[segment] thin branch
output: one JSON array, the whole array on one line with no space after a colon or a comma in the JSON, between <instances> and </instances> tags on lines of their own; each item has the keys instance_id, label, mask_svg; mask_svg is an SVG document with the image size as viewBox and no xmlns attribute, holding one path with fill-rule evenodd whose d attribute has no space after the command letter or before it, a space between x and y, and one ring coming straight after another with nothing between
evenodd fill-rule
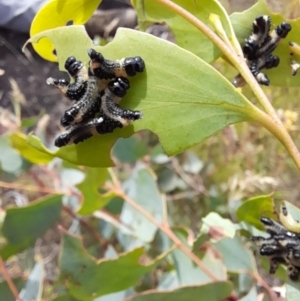
<instances>
[{"instance_id":1,"label":"thin branch","mask_svg":"<svg viewBox=\"0 0 300 301\"><path fill-rule=\"evenodd\" d=\"M174 233L171 229L168 224L164 223L162 224L156 220L153 216L138 204L125 193L122 189L117 177L113 176L116 186L111 186L112 190L120 197L122 198L130 205L140 213L159 229L164 233L172 240L176 247L186 254L204 273L210 278L215 281L219 281L215 276L191 250L185 245L181 241ZM113 173L112 169L110 172Z\"/></svg>"},{"instance_id":2,"label":"thin branch","mask_svg":"<svg viewBox=\"0 0 300 301\"><path fill-rule=\"evenodd\" d=\"M19 293L8 272L6 268L3 260L1 256L0 257L0 270L3 274L6 281L15 299L19 301L23 301L22 300L19 295Z\"/></svg>"},{"instance_id":3,"label":"thin branch","mask_svg":"<svg viewBox=\"0 0 300 301\"><path fill-rule=\"evenodd\" d=\"M74 195L70 192L64 191L51 188L47 187L39 187L35 186L16 183L11 183L0 181L0 187L11 189L23 190L27 191L36 192L47 193L51 194L55 194Z\"/></svg>"},{"instance_id":4,"label":"thin branch","mask_svg":"<svg viewBox=\"0 0 300 301\"><path fill-rule=\"evenodd\" d=\"M276 301L278 299L275 292L272 289L262 277L256 273L251 271L245 271L245 273L249 274L252 278L264 288L268 297L269 301Z\"/></svg>"},{"instance_id":5,"label":"thin branch","mask_svg":"<svg viewBox=\"0 0 300 301\"><path fill-rule=\"evenodd\" d=\"M63 206L63 211L65 212L73 218L77 220L78 220L82 227L84 227L96 240L100 242L101 246L105 248L107 247L107 243L100 234L91 227L90 227L88 223L87 223L76 215L69 207L65 206Z\"/></svg>"},{"instance_id":6,"label":"thin branch","mask_svg":"<svg viewBox=\"0 0 300 301\"><path fill-rule=\"evenodd\" d=\"M114 172L112 168L108 168L108 171L111 177L113 183L115 187L118 187L116 188L121 189L121 185L118 180L117 177L116 177Z\"/></svg>"},{"instance_id":7,"label":"thin branch","mask_svg":"<svg viewBox=\"0 0 300 301\"><path fill-rule=\"evenodd\" d=\"M174 194L170 194L166 196L166 198L167 202L171 202L180 200L187 199L201 195L203 193L196 191L184 191L186 192L182 192Z\"/></svg>"},{"instance_id":8,"label":"thin branch","mask_svg":"<svg viewBox=\"0 0 300 301\"><path fill-rule=\"evenodd\" d=\"M172 165L176 173L181 177L184 182L194 190L197 192L207 195L208 194L204 186L199 185L195 184L193 179L186 174L179 163L177 158L175 157L171 157L173 158L170 158Z\"/></svg>"},{"instance_id":9,"label":"thin branch","mask_svg":"<svg viewBox=\"0 0 300 301\"><path fill-rule=\"evenodd\" d=\"M214 281L218 281L218 280L213 274L203 263L188 247L184 245L181 241L174 233L168 225L159 223L154 217L129 197L122 191L116 191L116 193L135 209L145 217L159 229L169 237L174 243L177 247L179 249L183 252L209 277Z\"/></svg>"},{"instance_id":10,"label":"thin branch","mask_svg":"<svg viewBox=\"0 0 300 301\"><path fill-rule=\"evenodd\" d=\"M256 108L256 112L251 117L260 124L264 127L278 139L285 147L294 161L299 170L300 170L300 154L290 135L289 135L287 131L284 127L280 125L271 117L264 112ZM252 113L249 114L252 115Z\"/></svg>"}]
</instances>

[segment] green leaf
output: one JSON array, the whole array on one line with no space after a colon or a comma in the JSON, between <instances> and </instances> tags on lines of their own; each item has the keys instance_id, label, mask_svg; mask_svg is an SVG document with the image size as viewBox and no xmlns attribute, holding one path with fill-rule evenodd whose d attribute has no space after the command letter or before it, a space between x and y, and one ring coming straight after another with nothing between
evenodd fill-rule
<instances>
[{"instance_id":1,"label":"green leaf","mask_svg":"<svg viewBox=\"0 0 300 301\"><path fill-rule=\"evenodd\" d=\"M86 23L92 15L102 0L53 0L46 3L38 12L32 22L30 32L31 37L43 31L67 25L68 23L77 24L77 25ZM43 39L39 44L34 44L33 46L36 52L42 57L48 60L53 61L57 61L57 59L53 52L55 48L51 42L47 39Z\"/></svg>"},{"instance_id":2,"label":"green leaf","mask_svg":"<svg viewBox=\"0 0 300 301\"><path fill-rule=\"evenodd\" d=\"M91 138L82 143L61 148L56 152L51 152L43 147L37 139L33 142L34 137L32 135L28 142L35 147L39 149L78 165L85 165L95 167L106 167L112 164L109 155L111 147L119 137L127 137L142 129L149 129L157 134L167 154L171 155L179 153L196 144L203 141L230 124L248 120L256 114L256 108L242 95L219 73L213 68L189 52L171 43L147 34L132 30L120 28L113 42L103 47L93 47L106 57L112 59L139 55L146 61L146 72L130 79L132 88L122 102L123 107L141 110L144 114L144 118L123 129L117 129L113 133ZM37 43L43 36L51 39L55 46L59 57L59 65L61 69L67 57L72 55L86 62L88 61L87 48L93 46L82 26L72 26L52 30L44 32L32 38L30 42ZM155 50L156 56L152 55Z\"/></svg>"},{"instance_id":3,"label":"green leaf","mask_svg":"<svg viewBox=\"0 0 300 301\"><path fill-rule=\"evenodd\" d=\"M21 123L21 127L22 129L26 129L35 126L39 119L37 118L39 117L30 117L26 118L23 118Z\"/></svg>"},{"instance_id":4,"label":"green leaf","mask_svg":"<svg viewBox=\"0 0 300 301\"><path fill-rule=\"evenodd\" d=\"M133 163L139 159L146 155L146 148L144 143L137 138L135 137L131 137L126 139L122 138L118 139L114 146L113 151L113 156L115 156L120 162L127 163Z\"/></svg>"},{"instance_id":5,"label":"green leaf","mask_svg":"<svg viewBox=\"0 0 300 301\"><path fill-rule=\"evenodd\" d=\"M7 283L8 282L1 282L0 285L0 295L2 300L9 301L14 301L16 300L9 287ZM13 279L13 282L16 287L18 291L20 291L24 285L25 281L21 278L16 278L18 279Z\"/></svg>"},{"instance_id":6,"label":"green leaf","mask_svg":"<svg viewBox=\"0 0 300 301\"><path fill-rule=\"evenodd\" d=\"M76 299L69 295L63 295L59 296L53 299L52 301L78 301L80 300Z\"/></svg>"},{"instance_id":7,"label":"green leaf","mask_svg":"<svg viewBox=\"0 0 300 301\"><path fill-rule=\"evenodd\" d=\"M20 155L9 145L9 137L5 136L1 136L3 137L0 137L0 146L1 150L0 155L0 169L8 173L17 174L21 171L22 165L22 159Z\"/></svg>"},{"instance_id":8,"label":"green leaf","mask_svg":"<svg viewBox=\"0 0 300 301\"><path fill-rule=\"evenodd\" d=\"M206 233L210 234L211 237L217 240L222 239L220 238L227 237L232 238L236 235L236 231L240 229L240 227L238 224L234 224L231 220L223 218L218 214L214 212L212 212L202 219L203 223L203 225L201 231L202 233Z\"/></svg>"},{"instance_id":9,"label":"green leaf","mask_svg":"<svg viewBox=\"0 0 300 301\"><path fill-rule=\"evenodd\" d=\"M21 300L31 300L42 301L42 295L44 284L44 264L42 260L36 263L29 276L25 286L22 290L19 295L20 295Z\"/></svg>"},{"instance_id":10,"label":"green leaf","mask_svg":"<svg viewBox=\"0 0 300 301\"><path fill-rule=\"evenodd\" d=\"M160 277L158 286L157 287L158 290L169 290L173 289L178 288L179 284L179 283L176 271L172 270L170 272L166 272Z\"/></svg>"},{"instance_id":11,"label":"green leaf","mask_svg":"<svg viewBox=\"0 0 300 301\"><path fill-rule=\"evenodd\" d=\"M73 164L78 165L82 165L92 167L108 167L114 164L110 157L110 151L116 139L117 131L111 135L105 135L105 139L99 139L99 137L94 137L88 140L87 143L81 143L76 145L72 145L61 148L56 151L52 151L46 148L42 143L40 139L32 134L29 134L27 140L29 146L31 146L39 151L51 156L53 157L59 157ZM99 156L99 149L103 150ZM125 132L127 129L131 129L126 127Z\"/></svg>"},{"instance_id":12,"label":"green leaf","mask_svg":"<svg viewBox=\"0 0 300 301\"><path fill-rule=\"evenodd\" d=\"M203 34L195 27L183 18L156 1L148 0L133 0L132 2L137 11L138 17L138 21L140 30L145 30L154 23L166 23L174 35L177 44L182 47L192 52L207 62L212 62L221 55L221 51ZM212 0L174 0L173 2L179 5L183 8L191 13L207 25L213 30L215 29L209 21L210 14L213 13L219 16L223 26L229 38L231 38L231 27L229 18L225 10L218 1Z\"/></svg>"},{"instance_id":13,"label":"green leaf","mask_svg":"<svg viewBox=\"0 0 300 301\"><path fill-rule=\"evenodd\" d=\"M33 245L38 238L48 229L53 226L60 217L61 207L61 196L47 196L25 207L17 208L11 208L7 210L4 222L2 228L2 232L8 243L0 249L0 255L5 260L11 256L20 252Z\"/></svg>"},{"instance_id":14,"label":"green leaf","mask_svg":"<svg viewBox=\"0 0 300 301\"><path fill-rule=\"evenodd\" d=\"M180 284L183 285L189 284L190 285L201 284L206 283L211 280L209 276L202 270L197 266L194 263L188 256L179 249L177 249L172 252L172 256L174 260L175 266ZM211 249L201 253L201 260L210 272L219 280L225 280L227 275L226 274L226 270L224 265L222 259L215 256L215 252L211 252ZM175 229L176 234L185 245L187 245L187 233L185 230L180 228L181 229Z\"/></svg>"},{"instance_id":15,"label":"green leaf","mask_svg":"<svg viewBox=\"0 0 300 301\"><path fill-rule=\"evenodd\" d=\"M274 208L273 197L272 199L273 194L268 194L270 195L263 195L254 197L249 199L242 204L237 210L236 214L239 221L244 221L254 226L259 229L263 230L264 228L261 222L260 223L260 218L263 216L275 219L277 219L276 215L274 213Z\"/></svg>"},{"instance_id":16,"label":"green leaf","mask_svg":"<svg viewBox=\"0 0 300 301\"><path fill-rule=\"evenodd\" d=\"M126 298L128 290L131 294L132 291L130 290L133 288L128 288L130 289L125 290L110 294L105 295L97 298L92 301L124 301L125 297Z\"/></svg>"},{"instance_id":17,"label":"green leaf","mask_svg":"<svg viewBox=\"0 0 300 301\"><path fill-rule=\"evenodd\" d=\"M132 176L123 184L123 188L127 195L133 199L138 204L155 218L160 224L163 220L163 203L164 201L157 187L153 172L138 165L132 172ZM122 212L120 216L120 221L125 225L130 225L130 227L135 236L144 242L150 242L152 241L157 230L157 227L142 214L126 202L125 202L122 209Z\"/></svg>"},{"instance_id":18,"label":"green leaf","mask_svg":"<svg viewBox=\"0 0 300 301\"><path fill-rule=\"evenodd\" d=\"M102 259L97 261L88 254L84 248L81 240L77 237L65 234L64 236L61 257L60 261L61 275L64 279L70 293L76 298L80 300L92 300L99 296L123 290L134 285L144 274L150 271L161 262L167 253L162 254L159 258L147 265L141 265L140 258L144 253L144 248L138 248L130 252L121 254L117 259Z\"/></svg>"},{"instance_id":19,"label":"green leaf","mask_svg":"<svg viewBox=\"0 0 300 301\"><path fill-rule=\"evenodd\" d=\"M21 128L23 129L27 129L34 126L38 122L41 117L45 115L45 109L43 109L39 112L38 116L23 118L22 117L21 124Z\"/></svg>"},{"instance_id":20,"label":"green leaf","mask_svg":"<svg viewBox=\"0 0 300 301\"><path fill-rule=\"evenodd\" d=\"M121 198L119 197L113 197L105 207L105 210L109 212L113 215L119 215L121 213L124 202L125 201Z\"/></svg>"},{"instance_id":21,"label":"green leaf","mask_svg":"<svg viewBox=\"0 0 300 301\"><path fill-rule=\"evenodd\" d=\"M286 206L289 213L290 213L294 220L299 222L300 220L300 208L299 208L291 203L286 201L284 202Z\"/></svg>"},{"instance_id":22,"label":"green leaf","mask_svg":"<svg viewBox=\"0 0 300 301\"><path fill-rule=\"evenodd\" d=\"M99 193L99 187L103 186L108 177L108 173L107 169L101 168L86 168L86 175L84 181L76 187L81 191L82 195L83 193L84 200L80 209L78 213L82 215L86 215L91 214L95 211L105 206L115 195L112 191L105 194Z\"/></svg>"},{"instance_id":23,"label":"green leaf","mask_svg":"<svg viewBox=\"0 0 300 301\"><path fill-rule=\"evenodd\" d=\"M286 285L286 300L289 301L298 301L300 297L300 282L296 283L289 280L288 279L288 283Z\"/></svg>"},{"instance_id":24,"label":"green leaf","mask_svg":"<svg viewBox=\"0 0 300 301\"><path fill-rule=\"evenodd\" d=\"M42 151L39 150L28 143L28 138L24 134L20 133L14 133L10 135L10 140L12 147L16 149L21 155L29 161L33 163L40 164L45 164L50 162L53 158L53 156L49 153Z\"/></svg>"},{"instance_id":25,"label":"green leaf","mask_svg":"<svg viewBox=\"0 0 300 301\"><path fill-rule=\"evenodd\" d=\"M213 244L216 249L222 254L223 259L228 271L236 273L240 273L248 270L252 271L256 269L255 260L254 260L252 252L246 249L237 236L233 239L225 238L216 243Z\"/></svg>"},{"instance_id":26,"label":"green leaf","mask_svg":"<svg viewBox=\"0 0 300 301\"><path fill-rule=\"evenodd\" d=\"M292 31L290 31L287 37L281 41L279 45L273 53L275 55L279 56L280 60L280 65L276 68L268 70L263 69L263 72L267 74L270 80L272 86L291 87L296 87L300 85L300 81L298 76L291 76L290 57L290 51L288 46L289 40L300 44L299 27L300 29L300 19L295 20L288 20L292 27ZM230 16L231 22L237 37L242 45L245 39L251 34L252 28L252 23L256 16L265 14L271 16L272 20L273 28L278 25L287 20L283 16L278 13L274 13L270 11L265 1L266 0L260 0L249 9L239 13L235 13Z\"/></svg>"},{"instance_id":27,"label":"green leaf","mask_svg":"<svg viewBox=\"0 0 300 301\"><path fill-rule=\"evenodd\" d=\"M257 300L258 298L257 294L257 290L255 286L253 286L248 293L248 294L240 299L238 300L241 301L250 301Z\"/></svg>"},{"instance_id":28,"label":"green leaf","mask_svg":"<svg viewBox=\"0 0 300 301\"><path fill-rule=\"evenodd\" d=\"M226 299L230 294L232 290L232 285L228 282L212 282L214 283L203 284L205 285L193 286L181 287L176 289L172 291L160 291L158 292L153 290L144 292L125 300L132 301L164 301L168 300L177 301L181 301L185 300L194 301L204 300L215 301L220 301Z\"/></svg>"}]
</instances>

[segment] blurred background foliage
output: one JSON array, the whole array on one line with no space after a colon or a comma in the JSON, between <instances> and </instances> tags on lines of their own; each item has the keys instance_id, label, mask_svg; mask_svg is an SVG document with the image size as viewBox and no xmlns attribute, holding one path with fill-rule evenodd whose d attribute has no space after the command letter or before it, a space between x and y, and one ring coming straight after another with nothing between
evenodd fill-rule
<instances>
[{"instance_id":1,"label":"blurred background foliage","mask_svg":"<svg viewBox=\"0 0 300 301\"><path fill-rule=\"evenodd\" d=\"M149 131L141 131L126 139L120 138L113 147L112 156L116 166L108 170L76 166L59 159L50 160L26 148L22 157L17 150L24 139L21 132L28 134L32 129L45 145L53 148L53 140L59 131L59 117L69 104L55 91L49 90L44 81L50 75L60 74L55 65L39 59L31 49L23 55L19 52L26 37L19 38L18 33L7 34L0 31L2 55L0 69L0 151L0 254L9 277L13 279L23 301L31 299L60 301L85 300L110 301L127 300L161 300L157 293L162 289L175 289L184 290L168 297L174 300L176 295L191 300L200 294L210 295L212 288L200 285L210 280L182 251L172 249L172 244L167 236L127 203L116 188L120 185L126 194L160 222L168 221L177 237L194 250L220 282L212 285L220 285L220 295L211 295L210 300L223 300L231 294L232 288L225 280L230 279L234 285L234 291L239 300L257 300L263 291L255 283L257 269L271 287L279 286L286 278L283 268L278 271L276 279L266 274L267 262L259 258L256 265L248 240L235 235L236 231L248 228L237 223L236 209L252 196L273 194L275 201L285 199L299 207L299 172L284 148L271 134L256 124L243 123L228 127L206 141L176 156L168 157L164 152L156 136ZM86 25L87 31L100 44L110 42L118 25L124 26L122 16L125 10L132 10L126 24L131 28L137 24L129 1L116 1L113 7L105 7L105 2ZM296 143L299 132L299 87L262 87ZM299 17L299 2L294 0L286 2L268 0L271 9L291 18ZM245 10L256 1L243 1L225 0L221 1L228 13ZM6 277L0 271L0 295L3 301L15 300L5 281ZM237 72L220 59L212 64L227 78L233 78ZM172 41L172 33L165 26L159 27L156 23L147 32ZM100 281L95 275L104 274L109 278L109 268L120 283L109 286L102 278L106 285L97 287ZM69 263L72 257L86 268L90 276L84 279L76 279L79 267ZM210 226L223 228L225 238L219 240L206 229ZM134 292L146 291L151 289L159 289L150 292L147 299L140 295L132 297ZM256 100L246 86L242 92L256 105ZM110 267L106 269L103 258L112 258ZM15 139L10 139L8 134L17 132ZM15 59L19 65L18 70L13 70ZM92 261L86 252L100 260ZM180 287L188 284L195 285L188 288ZM104 21L103 14L111 17ZM214 248L207 247L208 240ZM271 196L266 202L272 204ZM119 22L111 23L117 17ZM119 258L120 252L127 252ZM68 279L67 286L62 279ZM257 229L248 230L253 234ZM91 287L85 281L92 282ZM249 271L250 276L242 271ZM87 291L80 291L83 286Z\"/></svg>"}]
</instances>

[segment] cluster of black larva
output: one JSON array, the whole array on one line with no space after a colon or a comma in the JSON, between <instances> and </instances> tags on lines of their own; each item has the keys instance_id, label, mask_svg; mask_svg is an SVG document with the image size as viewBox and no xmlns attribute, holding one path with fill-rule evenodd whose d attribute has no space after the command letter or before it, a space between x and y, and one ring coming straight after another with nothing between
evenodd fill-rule
<instances>
[{"instance_id":1,"label":"cluster of black larva","mask_svg":"<svg viewBox=\"0 0 300 301\"><path fill-rule=\"evenodd\" d=\"M76 103L66 111L61 119L61 125L66 128L66 132L60 135L55 141L56 147L61 147L72 143L76 144L97 134L104 134L113 132L117 128L121 128L143 117L141 112L122 108L119 104L121 99L126 95L127 90L131 87L127 77L134 76L139 72L144 72L145 64L142 58L138 56L125 58L114 61L105 59L101 53L97 52L93 49L89 49L88 54L90 58L88 70L83 63L72 56L67 59L65 63L65 68L75 81L71 83L63 79L48 78L47 83L56 87L61 91L64 96Z\"/></svg>"},{"instance_id":2,"label":"cluster of black larva","mask_svg":"<svg viewBox=\"0 0 300 301\"><path fill-rule=\"evenodd\" d=\"M269 273L274 275L280 263L287 265L287 273L290 279L294 281L298 281L300 270L300 223L294 220L287 210L287 209L283 201L280 208L279 219L280 221L278 222L266 217L262 217L261 220L267 233L271 235L269 237L253 236L252 240L260 247L259 251L260 255L268 257L270 261L270 266Z\"/></svg>"},{"instance_id":3,"label":"cluster of black larva","mask_svg":"<svg viewBox=\"0 0 300 301\"><path fill-rule=\"evenodd\" d=\"M253 75L260 84L268 86L270 83L268 76L261 72L262 68L269 69L274 68L278 66L280 61L279 56L273 56L272 53L276 48L281 40L287 36L291 29L291 25L286 22L281 23L280 25L276 26L274 30L270 31L271 27L271 20L270 16L266 15L263 15L256 17L252 24L252 33L249 38L245 39L245 44L243 47L243 51L246 62L249 68ZM233 83L235 87L239 87L244 86L245 82L242 76L239 74L234 78Z\"/></svg>"}]
</instances>

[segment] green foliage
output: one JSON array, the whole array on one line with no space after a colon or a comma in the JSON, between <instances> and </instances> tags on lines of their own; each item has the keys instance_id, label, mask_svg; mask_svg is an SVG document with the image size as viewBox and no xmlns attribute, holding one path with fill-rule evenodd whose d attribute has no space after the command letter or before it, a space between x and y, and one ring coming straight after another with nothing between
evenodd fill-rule
<instances>
[{"instance_id":1,"label":"green foliage","mask_svg":"<svg viewBox=\"0 0 300 301\"><path fill-rule=\"evenodd\" d=\"M107 169L102 168L86 168L86 175L84 181L80 184L76 186L81 192L84 198L84 200L79 212L81 215L85 215L90 214L99 209L103 207L114 197L114 193L108 193L104 195L99 193L99 188L103 186L108 177L108 173Z\"/></svg>"},{"instance_id":2,"label":"green foliage","mask_svg":"<svg viewBox=\"0 0 300 301\"><path fill-rule=\"evenodd\" d=\"M139 159L146 155L146 150L145 146L140 140L135 137L131 137L126 139L122 138L118 139L114 146L113 151L113 156L117 158L120 162L127 163L133 163Z\"/></svg>"},{"instance_id":3,"label":"green foliage","mask_svg":"<svg viewBox=\"0 0 300 301\"><path fill-rule=\"evenodd\" d=\"M0 282L0 295L3 300L8 301L15 301L15 299L7 283L8 282ZM17 288L19 292L24 285L24 280L20 278L15 278L13 282L16 288Z\"/></svg>"},{"instance_id":4,"label":"green foliage","mask_svg":"<svg viewBox=\"0 0 300 301\"><path fill-rule=\"evenodd\" d=\"M167 254L163 254L160 258L147 265L142 265L139 263L139 259L144 252L142 247L121 255L117 259L106 260L104 259L97 262L89 255L83 247L80 238L65 234L64 236L60 264L61 272L67 283L67 287L72 295L80 300L92 300L96 297L125 289L135 284L141 276L155 267Z\"/></svg>"},{"instance_id":5,"label":"green foliage","mask_svg":"<svg viewBox=\"0 0 300 301\"><path fill-rule=\"evenodd\" d=\"M1 182L4 188L3 200L11 198L19 207L0 209L0 255L4 261L23 251L28 252L43 235L58 222L63 239L51 238L61 243L58 269L59 275L54 284L45 284L44 279L43 260L36 263L25 286L23 281L15 280L18 290L21 286L23 299L62 301L122 301L199 300L199 296L211 301L232 300L252 301L259 299L256 284L270 290L260 276L248 237L263 229L260 220L261 215L277 219L273 196L268 188L247 190L248 186L255 187L255 177L244 184L237 179L242 168L255 170L249 150L262 145L263 135L258 129L244 132L237 125L238 133L248 133L243 138L246 146L237 144L234 128L226 126L246 121L253 121L265 127L280 140L300 167L300 163L287 131L265 106L258 87L252 89L266 113L251 102L224 77L223 73L208 65L222 55L213 34L212 14L219 18L229 42L233 43L236 35L240 43L251 33L251 23L257 14L270 14L274 25L284 20L281 15L270 12L264 1L260 1L248 10L229 16L217 0L174 0L177 4L207 25L209 32L201 32L175 11L161 6L168 1L132 0L138 15L139 30L146 30L153 23L166 23L174 35L177 45L136 30L119 28L113 41L102 47L94 45L81 24L85 23L101 1L72 0L55 0L45 4L32 23L30 40L38 54L50 61L57 61L62 72L66 58L72 55L86 63L88 62L87 48L94 48L110 60L139 55L146 61L146 71L130 79L131 87L121 105L127 108L141 110L145 117L125 128L56 150L46 147L38 137L31 133L27 136L17 131L0 138ZM297 42L299 19L291 22L293 30L274 53L281 57L281 67L268 71L272 84L280 86L298 86L297 77L291 78L288 63L287 43L290 39ZM299 300L299 284L287 283L287 300ZM8 300L15 300L4 281L0 286L0 296ZM289 211L296 220L300 220L300 210L286 201ZM21 128L29 128L35 124L38 117L20 121ZM21 193L16 189L28 191L29 206L22 203ZM287 279L286 271L281 267L275 275L283 281ZM209 140L204 146L197 145L220 132L217 137ZM261 266L268 270L269 262L263 258ZM225 58L230 61L235 54L231 44L230 55ZM18 183L8 182L17 175L21 175ZM223 139L226 151L215 141ZM36 200L37 194L53 193ZM257 134L256 140L248 141L248 136ZM259 163L261 152L257 150L255 158ZM31 163L27 170L22 166L27 160ZM16 187L12 197L7 190ZM239 155L240 149L246 150L244 157ZM238 166L231 169L229 165L235 162ZM193 151L183 152L196 145ZM74 25L66 27L71 20ZM258 190L261 195L253 197Z\"/></svg>"},{"instance_id":6,"label":"green foliage","mask_svg":"<svg viewBox=\"0 0 300 301\"><path fill-rule=\"evenodd\" d=\"M55 222L59 219L61 210L61 196L50 196L41 199L31 205L21 208L12 208L7 210L6 213L5 219L1 228L1 231L6 241L5 245L0 248L0 255L3 259L7 259L11 256L20 252L34 245L35 241L39 237L48 229L53 226Z\"/></svg>"},{"instance_id":7,"label":"green foliage","mask_svg":"<svg viewBox=\"0 0 300 301\"><path fill-rule=\"evenodd\" d=\"M263 227L259 220L261 216L263 216L276 219L276 215L274 214L275 210L273 201L272 196L272 194L268 195L256 196L244 202L238 209L236 213L237 216L240 221L244 221L258 228L259 229L263 229Z\"/></svg>"},{"instance_id":8,"label":"green foliage","mask_svg":"<svg viewBox=\"0 0 300 301\"><path fill-rule=\"evenodd\" d=\"M112 163L107 157L112 145L119 136L127 137L135 131L143 129L148 129L157 134L165 150L168 155L176 154L206 139L230 124L248 120L256 113L253 106L225 80L221 74L215 71L212 67L185 50L175 45L149 35L126 29L119 29L114 41L103 47L96 47L104 56L113 59L141 54L146 63L146 73L138 76L132 80L133 87L123 101L124 106L140 110L144 113L145 118L122 130L117 130L113 133L92 138L83 143L62 148L53 154L75 164L97 167L105 167ZM59 55L59 65L63 66L66 59L71 53L80 60L87 61L87 48L92 47L92 43L88 38L82 27L74 26L46 31L30 39L31 43L36 43L43 37L47 37L52 40ZM34 137L30 137L29 143L40 150L49 153L36 139L32 142ZM153 56L153 49L159 50L159 55ZM102 150L102 157L96 154L98 148ZM78 46L74 52L73 44L76 39ZM127 40L131 41L126 48L122 47ZM70 36L74 38L73 42L65 39ZM194 128L202 129L195 133ZM163 122L156 122L156 120L163 120ZM201 85L198 84L201 78Z\"/></svg>"},{"instance_id":9,"label":"green foliage","mask_svg":"<svg viewBox=\"0 0 300 301\"><path fill-rule=\"evenodd\" d=\"M27 138L24 134L18 133L14 133L10 135L10 140L12 147L13 147L18 150L18 151L21 155L32 163L41 164L49 163L53 158L51 155L45 152L41 151L37 148L34 147L29 143L28 142L30 138Z\"/></svg>"},{"instance_id":10,"label":"green foliage","mask_svg":"<svg viewBox=\"0 0 300 301\"><path fill-rule=\"evenodd\" d=\"M13 149L9 142L9 138L4 136L0 138L0 145L1 149L0 156L0 162L1 170L5 171L8 173L18 173L22 166L22 160L21 156L17 153L17 151Z\"/></svg>"},{"instance_id":11,"label":"green foliage","mask_svg":"<svg viewBox=\"0 0 300 301\"><path fill-rule=\"evenodd\" d=\"M229 296L231 289L232 289L230 283L226 282L216 282L200 286L193 286L183 287L175 290L171 292L160 292L146 293L142 295L128 299L128 301L159 301L168 300L181 301L187 299L193 301L199 300L199 296L204 296L209 300L214 301L221 300Z\"/></svg>"}]
</instances>

